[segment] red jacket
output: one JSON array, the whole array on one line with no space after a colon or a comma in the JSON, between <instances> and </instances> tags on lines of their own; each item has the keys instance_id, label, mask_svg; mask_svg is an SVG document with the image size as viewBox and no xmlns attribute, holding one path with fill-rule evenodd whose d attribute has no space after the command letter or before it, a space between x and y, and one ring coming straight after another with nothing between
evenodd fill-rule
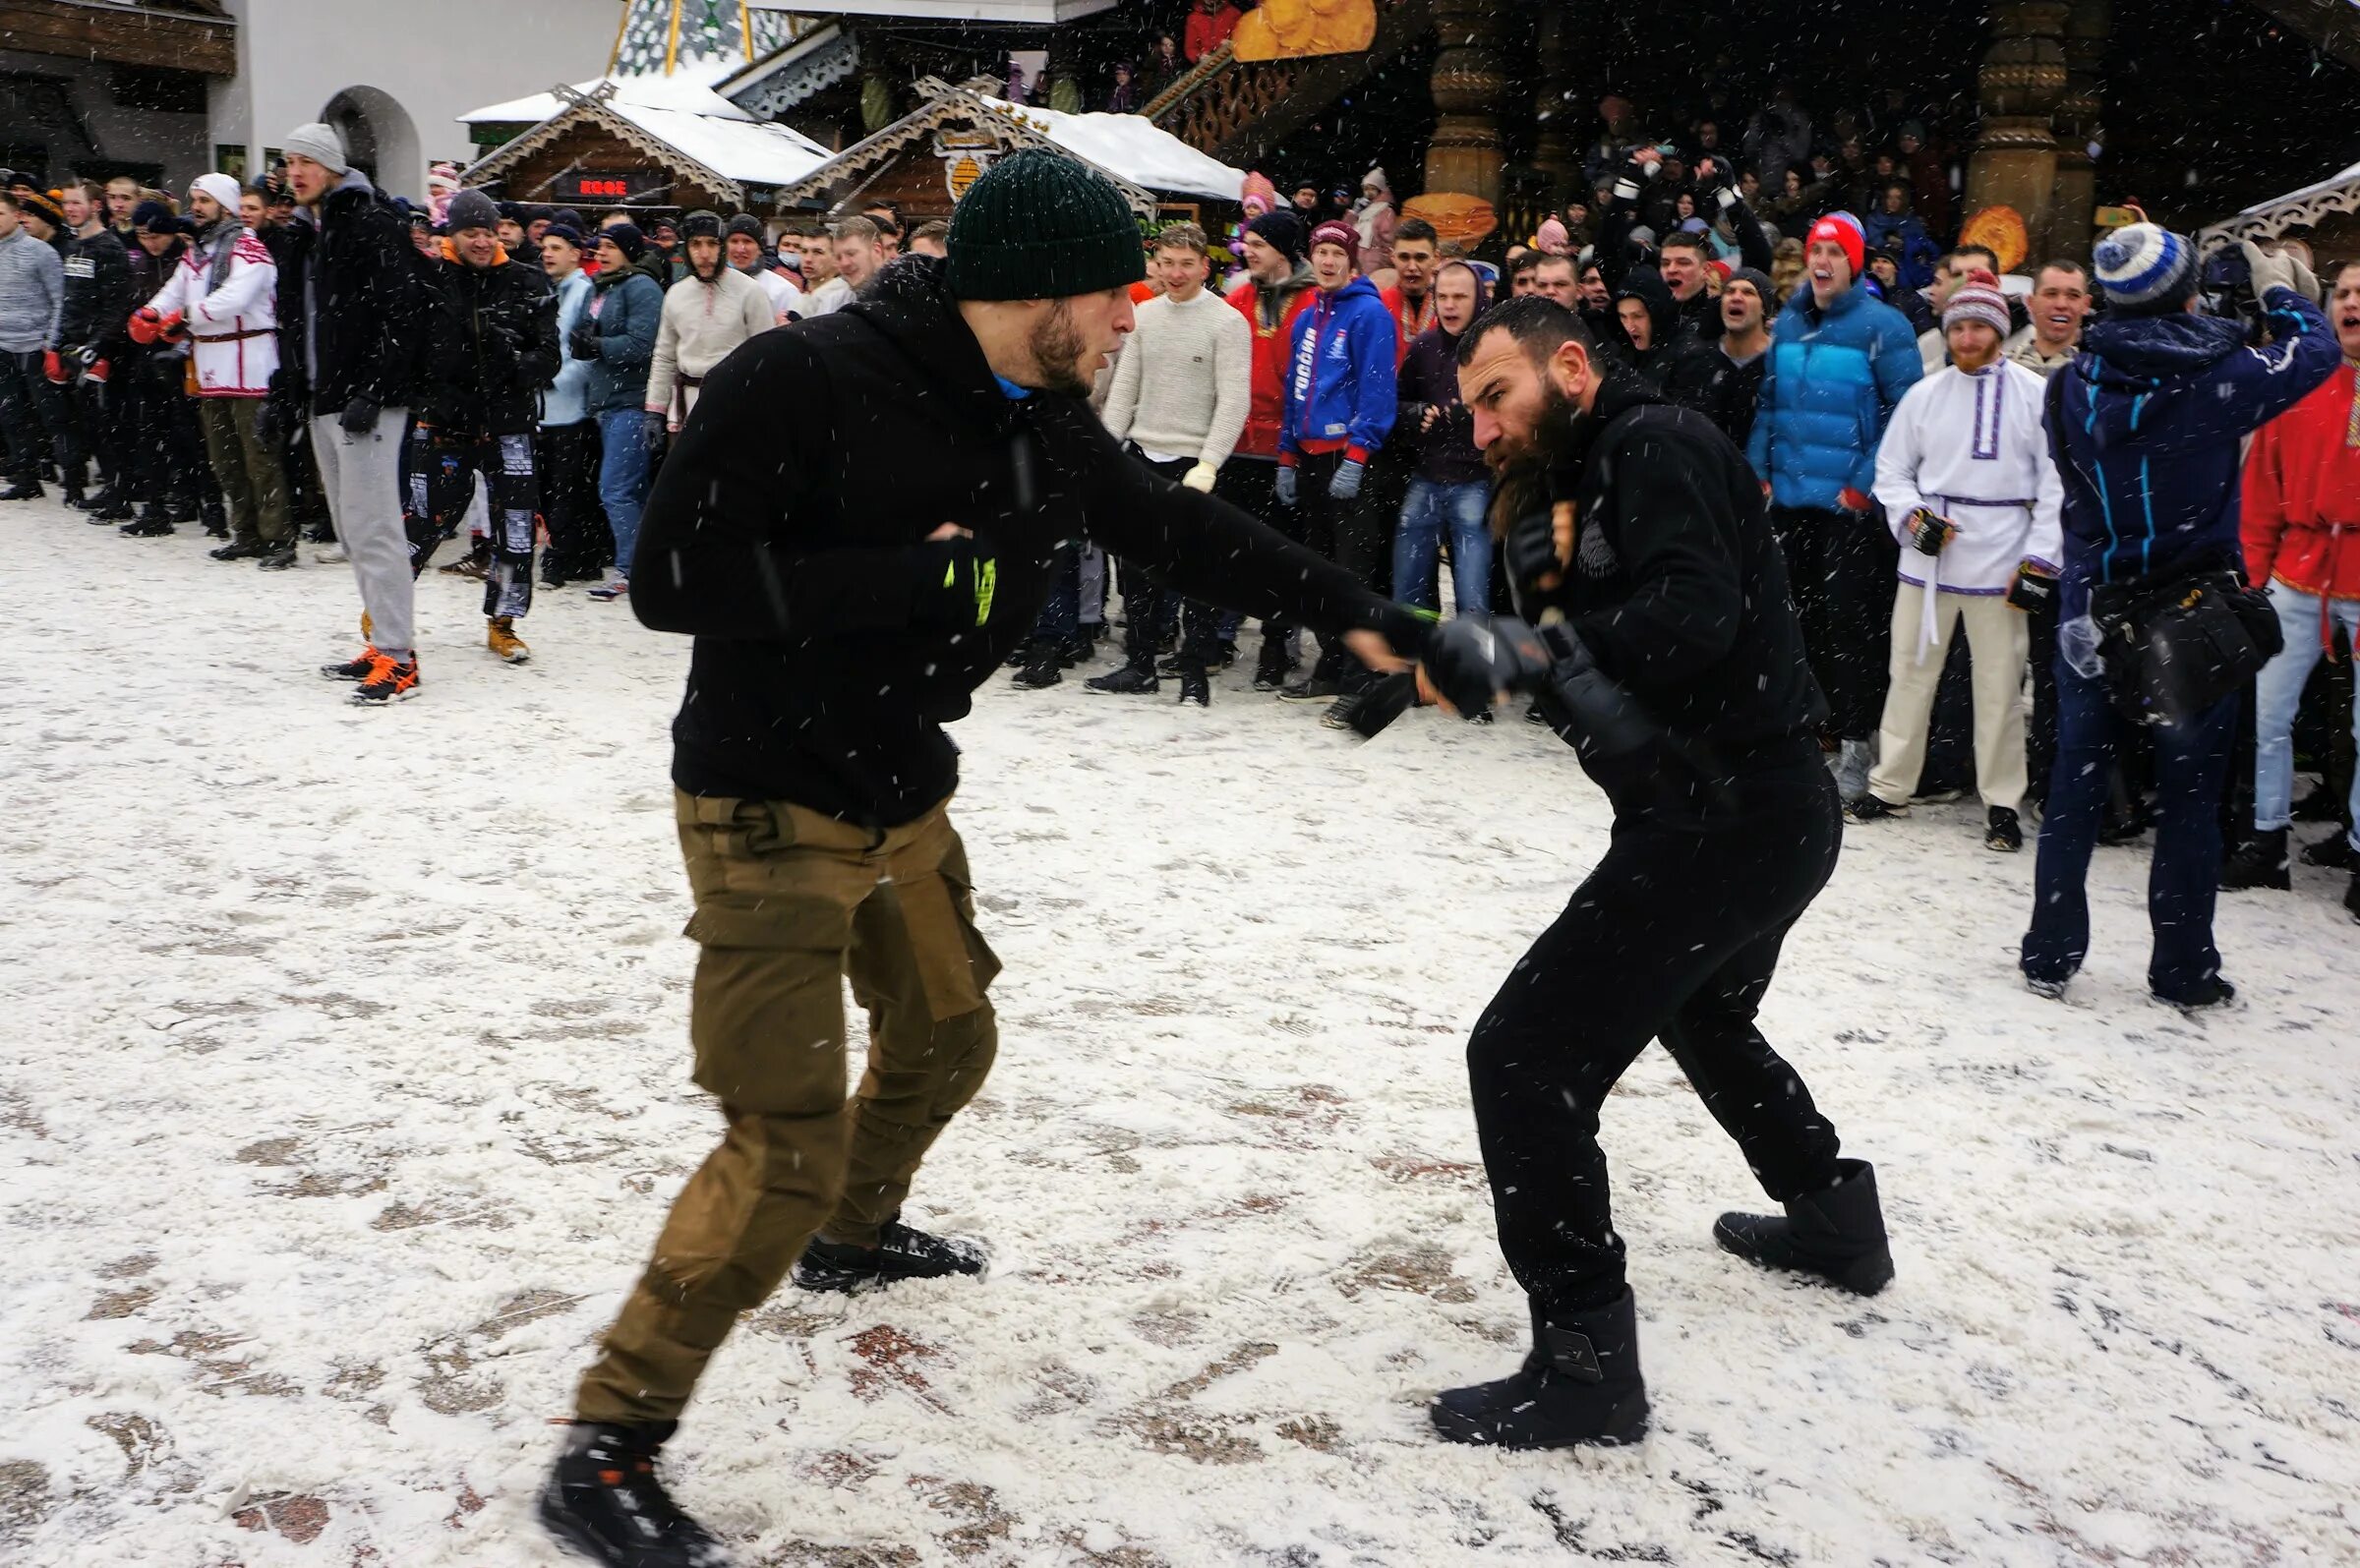
<instances>
[{"instance_id":1,"label":"red jacket","mask_svg":"<svg viewBox=\"0 0 2360 1568\"><path fill-rule=\"evenodd\" d=\"M1408 310L1402 289L1396 285L1380 291L1380 297L1393 316L1396 327L1397 368L1407 357L1410 345L1419 334L1439 323L1431 288L1414 317Z\"/></svg>"},{"instance_id":2,"label":"red jacket","mask_svg":"<svg viewBox=\"0 0 2360 1568\"><path fill-rule=\"evenodd\" d=\"M2278 581L2302 592L2337 600L2360 600L2360 382L2349 359L2324 383L2257 433L2243 471L2241 541L2251 582Z\"/></svg>"},{"instance_id":3,"label":"red jacket","mask_svg":"<svg viewBox=\"0 0 2360 1568\"><path fill-rule=\"evenodd\" d=\"M1252 397L1247 425L1235 450L1240 455L1275 459L1284 416L1284 384L1291 358L1292 324L1318 291L1307 279L1285 299L1277 324L1267 327L1259 312L1259 285L1248 277L1225 296L1228 303L1246 317L1254 332L1251 366Z\"/></svg>"},{"instance_id":4,"label":"red jacket","mask_svg":"<svg viewBox=\"0 0 2360 1568\"><path fill-rule=\"evenodd\" d=\"M1241 12L1233 5L1223 4L1210 14L1200 9L1191 12L1186 22L1183 36L1183 57L1192 65L1231 37L1241 19Z\"/></svg>"}]
</instances>

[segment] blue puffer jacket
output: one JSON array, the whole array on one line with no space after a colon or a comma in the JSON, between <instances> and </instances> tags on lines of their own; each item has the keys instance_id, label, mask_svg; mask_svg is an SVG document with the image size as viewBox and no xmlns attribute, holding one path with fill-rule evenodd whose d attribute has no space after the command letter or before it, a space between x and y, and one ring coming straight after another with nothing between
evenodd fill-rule
<instances>
[{"instance_id":1,"label":"blue puffer jacket","mask_svg":"<svg viewBox=\"0 0 2360 1568\"><path fill-rule=\"evenodd\" d=\"M1866 494L1872 492L1878 445L1898 401L1923 372L1917 337L1905 317L1857 286L1845 290L1820 311L1806 277L1778 318L1747 453L1755 472L1771 484L1774 505L1833 511L1845 487Z\"/></svg>"},{"instance_id":2,"label":"blue puffer jacket","mask_svg":"<svg viewBox=\"0 0 2360 1568\"><path fill-rule=\"evenodd\" d=\"M574 358L568 339L585 313L592 291L592 280L578 269L558 286L557 335L560 351L560 368L555 380L544 392L541 424L547 429L578 424L589 418L588 397L591 364Z\"/></svg>"},{"instance_id":3,"label":"blue puffer jacket","mask_svg":"<svg viewBox=\"0 0 2360 1568\"><path fill-rule=\"evenodd\" d=\"M1397 415L1397 328L1391 312L1366 277L1355 277L1339 290L1320 290L1293 320L1291 353L1283 386L1284 412L1280 437L1281 461L1291 462L1296 453L1345 450L1352 460L1363 461L1384 443Z\"/></svg>"},{"instance_id":4,"label":"blue puffer jacket","mask_svg":"<svg viewBox=\"0 0 2360 1568\"><path fill-rule=\"evenodd\" d=\"M618 281L599 280L595 288L595 308L601 357L591 364L586 395L590 414L642 409L661 321L664 294L655 282L634 268Z\"/></svg>"},{"instance_id":5,"label":"blue puffer jacket","mask_svg":"<svg viewBox=\"0 0 2360 1568\"><path fill-rule=\"evenodd\" d=\"M2048 397L2049 438L2063 484L2064 576L2060 612L2068 620L2082 615L2094 584L2164 579L2189 571L2240 567L2241 438L2298 402L2334 373L2342 358L2333 329L2319 307L2288 288L2272 288L2264 302L2272 345L2249 349L2237 321L2183 314L2109 319L2088 326L2082 354L2053 377Z\"/></svg>"}]
</instances>

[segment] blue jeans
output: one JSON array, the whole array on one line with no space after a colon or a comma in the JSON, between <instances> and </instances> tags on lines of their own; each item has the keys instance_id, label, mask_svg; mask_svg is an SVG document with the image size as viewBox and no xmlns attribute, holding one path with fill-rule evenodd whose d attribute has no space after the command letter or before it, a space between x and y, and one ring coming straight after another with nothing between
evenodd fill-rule
<instances>
[{"instance_id":1,"label":"blue jeans","mask_svg":"<svg viewBox=\"0 0 2360 1568\"><path fill-rule=\"evenodd\" d=\"M2259 673L2256 683L2256 757L2254 826L2259 833L2282 830L2290 826L2293 766L2292 727L2306 683L2324 653L2322 599L2276 582L2268 588L2284 635L2284 649ZM2328 601L2327 612L2356 646L2360 646L2360 601ZM2360 814L2355 815L2350 842L2360 848ZM2356 693L2353 718L2355 734L2360 734L2360 693ZM2355 776L2351 804L2360 812L2360 776Z\"/></svg>"},{"instance_id":2,"label":"blue jeans","mask_svg":"<svg viewBox=\"0 0 2360 1568\"><path fill-rule=\"evenodd\" d=\"M608 411L598 415L602 451L599 479L599 496L614 537L617 568L626 579L631 572L640 520L647 494L650 445L647 424L649 416L637 408Z\"/></svg>"},{"instance_id":3,"label":"blue jeans","mask_svg":"<svg viewBox=\"0 0 2360 1568\"><path fill-rule=\"evenodd\" d=\"M1410 481L1393 544L1392 582L1397 602L1431 610L1439 610L1437 581L1440 545L1445 525L1450 529L1453 596L1459 615L1488 615L1492 546L1486 515L1491 487L1482 481L1446 485L1420 477Z\"/></svg>"},{"instance_id":4,"label":"blue jeans","mask_svg":"<svg viewBox=\"0 0 2360 1568\"><path fill-rule=\"evenodd\" d=\"M2221 963L2212 934L2221 853L2220 807L2240 701L2234 694L2185 722L2152 726L2158 821L2148 888L2153 946L2148 974L2151 992L2171 1003L2203 1000ZM2023 942L2020 968L2030 978L2063 981L2080 969L2090 946L2086 876L2106 802L2109 767L2128 723L2111 708L2105 679L2083 676L2060 655L2055 668L2058 696L2058 749L2037 844L2033 921Z\"/></svg>"}]
</instances>

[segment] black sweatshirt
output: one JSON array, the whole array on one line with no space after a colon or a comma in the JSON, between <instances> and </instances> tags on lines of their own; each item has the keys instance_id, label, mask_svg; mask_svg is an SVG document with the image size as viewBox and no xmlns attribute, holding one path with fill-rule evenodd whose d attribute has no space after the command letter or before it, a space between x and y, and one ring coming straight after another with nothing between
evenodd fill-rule
<instances>
[{"instance_id":1,"label":"black sweatshirt","mask_svg":"<svg viewBox=\"0 0 2360 1568\"><path fill-rule=\"evenodd\" d=\"M663 467L643 515L629 601L645 625L696 636L685 700L675 723L674 782L690 794L781 799L876 827L910 822L949 794L957 782L957 749L940 727L968 714L972 695L1032 631L1059 543L1087 536L1130 561L1166 572L1179 591L1260 616L1289 615L1323 629L1377 628L1408 655L1425 623L1227 503L1170 483L1125 455L1081 397L1041 392L1014 399L999 384L928 258L907 258L888 266L853 306L753 337L716 367ZM947 521L971 530L994 559L996 579L985 623L964 632L942 628L923 612L950 557L926 536Z\"/></svg>"},{"instance_id":2,"label":"black sweatshirt","mask_svg":"<svg viewBox=\"0 0 2360 1568\"><path fill-rule=\"evenodd\" d=\"M1576 503L1577 531L1573 567L1552 599L1605 673L1638 699L1669 731L1664 743L1586 767L1622 814L1651 810L1709 816L1715 783L1816 758L1814 732L1828 709L1808 668L1779 547L1746 459L1703 415L1668 404L1625 370L1610 370L1590 412L1575 417L1571 441L1555 457L1551 495Z\"/></svg>"},{"instance_id":3,"label":"black sweatshirt","mask_svg":"<svg viewBox=\"0 0 2360 1568\"><path fill-rule=\"evenodd\" d=\"M123 241L103 227L91 236L74 238L65 246L62 305L55 346L61 349L91 345L98 349L100 358L116 360L128 342L128 319L133 311L146 304L146 297L133 298L133 275Z\"/></svg>"}]
</instances>

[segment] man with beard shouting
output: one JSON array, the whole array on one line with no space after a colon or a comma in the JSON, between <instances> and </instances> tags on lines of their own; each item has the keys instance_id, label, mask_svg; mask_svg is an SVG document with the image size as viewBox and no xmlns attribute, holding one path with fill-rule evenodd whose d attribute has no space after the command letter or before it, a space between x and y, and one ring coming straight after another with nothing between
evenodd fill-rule
<instances>
[{"instance_id":1,"label":"man with beard shouting","mask_svg":"<svg viewBox=\"0 0 2360 1568\"><path fill-rule=\"evenodd\" d=\"M1061 544L1084 536L1162 576L1177 592L1339 634L1365 661L1396 668L1426 624L1226 502L1175 484L1127 456L1088 406L1092 377L1134 323L1129 288L1146 270L1136 219L1109 180L1061 153L1030 149L996 161L958 203L943 260L904 258L841 311L752 339L713 370L648 502L631 579L633 609L650 628L695 635L687 694L674 727L676 818L696 906L686 933L701 945L690 1009L695 1081L720 1099L725 1137L678 1197L649 1263L580 1386L570 1437L541 1499L541 1518L564 1541L616 1568L719 1563L720 1548L656 1480L654 1460L737 1315L760 1306L792 1264L804 1289L836 1290L982 1271L979 1249L915 1229L900 1216L921 1157L982 1084L997 1046L986 989L1000 966L975 927L971 871L946 810L957 782L957 749L943 730L1034 624ZM868 1070L848 1107L842 986L848 976L870 1017Z\"/></svg>"},{"instance_id":2,"label":"man with beard shouting","mask_svg":"<svg viewBox=\"0 0 2360 1568\"><path fill-rule=\"evenodd\" d=\"M1616 807L1612 844L1561 915L1537 940L1476 1024L1468 1049L1473 1103L1504 1253L1530 1300L1533 1349L1511 1377L1440 1395L1430 1419L1446 1439L1522 1449L1629 1442L1644 1433L1647 1408L1622 1243L1613 1226L1597 1115L1612 1086L1651 1039L1661 1039L1785 1215L1723 1215L1715 1236L1733 1253L1872 1295L1893 1274L1870 1166L1838 1157L1837 1133L1753 1023L1786 934L1833 872L1842 834L1837 797L1812 736L1826 709L1810 673L1757 483L1740 454L1701 414L1669 405L1626 369L1603 369L1590 333L1570 311L1536 296L1507 302L1479 320L1458 345L1459 382L1478 445L1523 489L1504 560L1523 620L1446 623L1423 656L1425 690L1464 714L1528 690Z\"/></svg>"}]
</instances>

